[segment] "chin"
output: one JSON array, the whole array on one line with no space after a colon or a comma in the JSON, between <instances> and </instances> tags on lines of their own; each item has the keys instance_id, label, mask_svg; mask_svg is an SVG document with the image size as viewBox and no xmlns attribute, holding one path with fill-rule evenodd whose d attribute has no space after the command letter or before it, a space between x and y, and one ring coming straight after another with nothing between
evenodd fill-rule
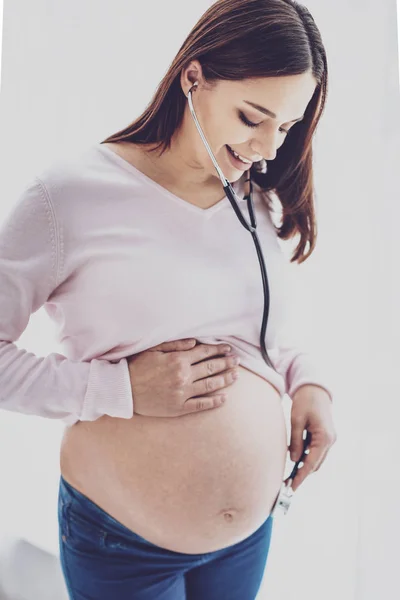
<instances>
[{"instance_id":1,"label":"chin","mask_svg":"<svg viewBox=\"0 0 400 600\"><path fill-rule=\"evenodd\" d=\"M234 175L231 175L228 177L227 178L230 183L233 183L238 181L243 177L246 175L246 171L242 172L241 171L237 171Z\"/></svg>"}]
</instances>

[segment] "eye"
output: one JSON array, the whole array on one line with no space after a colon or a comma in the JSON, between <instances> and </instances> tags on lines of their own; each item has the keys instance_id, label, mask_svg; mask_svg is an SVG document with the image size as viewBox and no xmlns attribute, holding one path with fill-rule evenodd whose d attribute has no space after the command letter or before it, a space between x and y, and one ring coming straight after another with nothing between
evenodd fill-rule
<instances>
[{"instance_id":1,"label":"eye","mask_svg":"<svg viewBox=\"0 0 400 600\"><path fill-rule=\"evenodd\" d=\"M259 123L252 123L254 122L248 120L242 111L239 111L239 117L242 122L249 127L254 128L258 127L263 122ZM289 131L281 127L279 130L287 135L289 132Z\"/></svg>"},{"instance_id":2,"label":"eye","mask_svg":"<svg viewBox=\"0 0 400 600\"><path fill-rule=\"evenodd\" d=\"M239 111L239 116L242 122L248 126L249 127L253 128L257 127L262 123L254 123L248 120L242 111Z\"/></svg>"}]
</instances>

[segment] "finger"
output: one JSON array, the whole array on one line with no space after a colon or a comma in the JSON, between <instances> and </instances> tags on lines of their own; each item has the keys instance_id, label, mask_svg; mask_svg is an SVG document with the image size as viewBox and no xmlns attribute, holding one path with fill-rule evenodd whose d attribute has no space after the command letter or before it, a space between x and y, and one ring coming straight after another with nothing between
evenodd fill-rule
<instances>
[{"instance_id":1,"label":"finger","mask_svg":"<svg viewBox=\"0 0 400 600\"><path fill-rule=\"evenodd\" d=\"M232 350L230 346L226 344L211 345L209 344L199 344L191 349L188 353L190 360L191 364L194 364L200 361L202 361L213 356L217 356L225 354Z\"/></svg>"},{"instance_id":2,"label":"finger","mask_svg":"<svg viewBox=\"0 0 400 600\"><path fill-rule=\"evenodd\" d=\"M162 343L149 349L153 351L161 351L165 352L178 351L188 350L194 347L196 343L196 340L192 338L188 339L176 340Z\"/></svg>"},{"instance_id":3,"label":"finger","mask_svg":"<svg viewBox=\"0 0 400 600\"><path fill-rule=\"evenodd\" d=\"M314 472L316 464L317 465L321 459L321 458L325 451L325 445L323 448L319 447L315 447L311 448L309 454L305 457L303 466L299 468L292 484L292 488L293 492L297 490L304 481L310 474Z\"/></svg>"},{"instance_id":4,"label":"finger","mask_svg":"<svg viewBox=\"0 0 400 600\"><path fill-rule=\"evenodd\" d=\"M319 462L314 469L314 472L318 471L322 465L325 461L327 457L328 453L330 449L329 445L326 449L326 450L322 456Z\"/></svg>"},{"instance_id":5,"label":"finger","mask_svg":"<svg viewBox=\"0 0 400 600\"><path fill-rule=\"evenodd\" d=\"M293 421L291 427L291 439L289 448L291 461L295 462L299 460L303 452L304 446L304 441L303 437L304 429L304 421Z\"/></svg>"},{"instance_id":6,"label":"finger","mask_svg":"<svg viewBox=\"0 0 400 600\"><path fill-rule=\"evenodd\" d=\"M337 437L336 432L331 432L333 433L327 433L325 437L324 443L321 442L321 446L324 446L321 456L318 463L317 464L314 469L314 472L318 470L326 459L327 456L329 451L336 441Z\"/></svg>"}]
</instances>

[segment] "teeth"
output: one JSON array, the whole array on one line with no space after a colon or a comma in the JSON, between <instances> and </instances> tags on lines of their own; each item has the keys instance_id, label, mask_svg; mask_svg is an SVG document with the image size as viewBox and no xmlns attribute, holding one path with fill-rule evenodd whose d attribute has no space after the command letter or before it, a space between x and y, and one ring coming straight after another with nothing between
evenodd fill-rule
<instances>
[{"instance_id":1,"label":"teeth","mask_svg":"<svg viewBox=\"0 0 400 600\"><path fill-rule=\"evenodd\" d=\"M231 149L234 155L241 160L243 160L241 161L248 164L252 164L252 162L247 159L246 159Z\"/></svg>"}]
</instances>

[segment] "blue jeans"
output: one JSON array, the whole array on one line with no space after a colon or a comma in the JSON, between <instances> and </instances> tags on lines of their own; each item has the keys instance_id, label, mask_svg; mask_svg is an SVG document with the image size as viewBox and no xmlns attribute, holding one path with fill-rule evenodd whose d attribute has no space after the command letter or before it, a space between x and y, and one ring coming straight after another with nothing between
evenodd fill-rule
<instances>
[{"instance_id":1,"label":"blue jeans","mask_svg":"<svg viewBox=\"0 0 400 600\"><path fill-rule=\"evenodd\" d=\"M241 542L213 552L198 554L189 554L172 551L156 545L130 530L69 484L64 478L60 476L58 511L60 556L62 570L71 600L255 600L263 578L270 544L273 520L271 514L257 531Z\"/></svg>"}]
</instances>

